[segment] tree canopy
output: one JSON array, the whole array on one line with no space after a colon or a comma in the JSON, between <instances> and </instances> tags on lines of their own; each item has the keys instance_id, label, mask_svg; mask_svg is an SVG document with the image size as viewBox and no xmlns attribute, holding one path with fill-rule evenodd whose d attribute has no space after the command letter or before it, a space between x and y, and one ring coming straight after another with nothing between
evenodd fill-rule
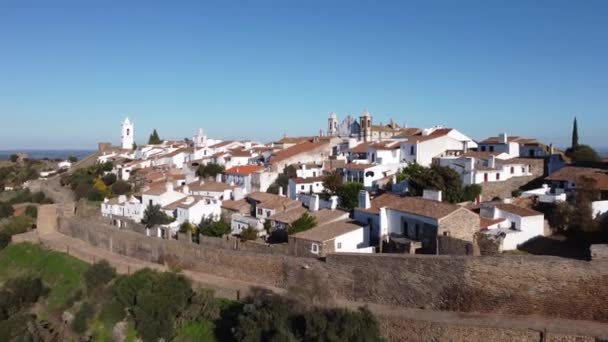
<instances>
[{"instance_id":1,"label":"tree canopy","mask_svg":"<svg viewBox=\"0 0 608 342\"><path fill-rule=\"evenodd\" d=\"M323 185L326 191L331 194L336 194L338 190L343 184L343 179L341 175L338 171L334 170L325 174L323 178Z\"/></svg>"},{"instance_id":2,"label":"tree canopy","mask_svg":"<svg viewBox=\"0 0 608 342\"><path fill-rule=\"evenodd\" d=\"M400 181L406 179L409 181L409 194L413 196L422 196L424 190L437 190L442 191L444 201L455 203L466 201L473 201L481 192L481 187L478 185L470 185L463 187L460 175L454 170L448 167L444 167L437 165L432 165L430 168L424 167L416 163L412 163L402 170L397 178Z\"/></svg>"},{"instance_id":3,"label":"tree canopy","mask_svg":"<svg viewBox=\"0 0 608 342\"><path fill-rule=\"evenodd\" d=\"M144 216L141 222L149 228L158 225L171 223L173 220L173 218L164 213L161 209L161 205L155 205L149 204L144 212Z\"/></svg>"},{"instance_id":4,"label":"tree canopy","mask_svg":"<svg viewBox=\"0 0 608 342\"><path fill-rule=\"evenodd\" d=\"M352 210L358 206L358 200L359 192L364 189L363 184L358 182L348 182L343 184L337 189L336 194L340 197L341 201L340 204L342 208L348 211Z\"/></svg>"},{"instance_id":5,"label":"tree canopy","mask_svg":"<svg viewBox=\"0 0 608 342\"><path fill-rule=\"evenodd\" d=\"M601 161L601 159L597 152L591 147L583 144L580 144L576 146L567 150L566 155L570 157L574 163L597 162Z\"/></svg>"},{"instance_id":6,"label":"tree canopy","mask_svg":"<svg viewBox=\"0 0 608 342\"><path fill-rule=\"evenodd\" d=\"M293 234L304 231L308 230L315 227L317 223L315 217L305 212L302 216L292 223L288 228L288 234Z\"/></svg>"},{"instance_id":7,"label":"tree canopy","mask_svg":"<svg viewBox=\"0 0 608 342\"><path fill-rule=\"evenodd\" d=\"M209 163L211 164L204 165L200 165L197 170L196 172L197 176L205 178L211 177L215 177L223 172L224 172L225 168L223 165L216 164L214 163Z\"/></svg>"},{"instance_id":8,"label":"tree canopy","mask_svg":"<svg viewBox=\"0 0 608 342\"><path fill-rule=\"evenodd\" d=\"M162 142L161 138L160 138L158 133L156 129L155 128L149 137L148 144L161 144Z\"/></svg>"},{"instance_id":9,"label":"tree canopy","mask_svg":"<svg viewBox=\"0 0 608 342\"><path fill-rule=\"evenodd\" d=\"M199 230L202 235L214 237L221 237L231 232L230 224L226 223L223 218L217 221L213 220L213 218L209 217L203 219L199 224Z\"/></svg>"}]
</instances>

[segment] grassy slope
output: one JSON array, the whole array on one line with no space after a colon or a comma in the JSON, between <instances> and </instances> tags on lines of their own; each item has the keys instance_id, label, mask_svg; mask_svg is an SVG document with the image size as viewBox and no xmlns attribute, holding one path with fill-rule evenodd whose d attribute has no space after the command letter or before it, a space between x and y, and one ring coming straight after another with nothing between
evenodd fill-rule
<instances>
[{"instance_id":1,"label":"grassy slope","mask_svg":"<svg viewBox=\"0 0 608 342\"><path fill-rule=\"evenodd\" d=\"M45 284L51 289L47 299L47 308L49 312L59 310L63 308L69 300L78 291L83 289L83 274L89 266L84 262L62 253L47 250L39 246L27 243L12 244L0 251L0 283L4 283L7 279L30 273L41 276Z\"/></svg>"}]
</instances>

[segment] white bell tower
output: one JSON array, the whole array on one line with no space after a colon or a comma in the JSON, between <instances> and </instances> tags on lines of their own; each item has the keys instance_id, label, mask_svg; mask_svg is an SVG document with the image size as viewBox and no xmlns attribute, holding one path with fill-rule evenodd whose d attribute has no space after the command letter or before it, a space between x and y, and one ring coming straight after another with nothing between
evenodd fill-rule
<instances>
[{"instance_id":1,"label":"white bell tower","mask_svg":"<svg viewBox=\"0 0 608 342\"><path fill-rule=\"evenodd\" d=\"M133 148L134 140L134 126L131 122L128 117L124 120L124 121L121 126L121 145L122 149L126 149L130 150Z\"/></svg>"}]
</instances>

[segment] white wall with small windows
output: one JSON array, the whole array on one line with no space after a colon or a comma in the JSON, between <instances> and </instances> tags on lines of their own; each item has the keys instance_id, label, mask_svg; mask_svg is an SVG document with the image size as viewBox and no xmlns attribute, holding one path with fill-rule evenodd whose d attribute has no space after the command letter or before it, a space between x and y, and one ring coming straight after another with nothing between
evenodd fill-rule
<instances>
[{"instance_id":1,"label":"white wall with small windows","mask_svg":"<svg viewBox=\"0 0 608 342\"><path fill-rule=\"evenodd\" d=\"M368 249L370 242L370 231L369 227L361 227L361 228L344 234L339 236L335 238L334 243L334 252L354 253L361 252L370 253L370 249Z\"/></svg>"}]
</instances>

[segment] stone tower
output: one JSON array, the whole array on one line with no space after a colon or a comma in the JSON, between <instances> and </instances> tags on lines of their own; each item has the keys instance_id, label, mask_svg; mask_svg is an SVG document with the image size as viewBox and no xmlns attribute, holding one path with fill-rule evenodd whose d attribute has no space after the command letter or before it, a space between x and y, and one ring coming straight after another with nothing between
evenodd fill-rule
<instances>
[{"instance_id":1,"label":"stone tower","mask_svg":"<svg viewBox=\"0 0 608 342\"><path fill-rule=\"evenodd\" d=\"M134 139L134 127L133 123L131 123L128 117L124 120L124 121L121 126L121 148L130 150L133 149Z\"/></svg>"},{"instance_id":2,"label":"stone tower","mask_svg":"<svg viewBox=\"0 0 608 342\"><path fill-rule=\"evenodd\" d=\"M327 135L329 136L333 136L337 135L338 131L338 119L336 113L332 112L329 117L328 120L328 126Z\"/></svg>"},{"instance_id":3,"label":"stone tower","mask_svg":"<svg viewBox=\"0 0 608 342\"><path fill-rule=\"evenodd\" d=\"M371 141L372 137L372 118L370 114L366 108L360 118L360 128L361 126L360 134L359 138L366 142L367 142Z\"/></svg>"}]
</instances>

